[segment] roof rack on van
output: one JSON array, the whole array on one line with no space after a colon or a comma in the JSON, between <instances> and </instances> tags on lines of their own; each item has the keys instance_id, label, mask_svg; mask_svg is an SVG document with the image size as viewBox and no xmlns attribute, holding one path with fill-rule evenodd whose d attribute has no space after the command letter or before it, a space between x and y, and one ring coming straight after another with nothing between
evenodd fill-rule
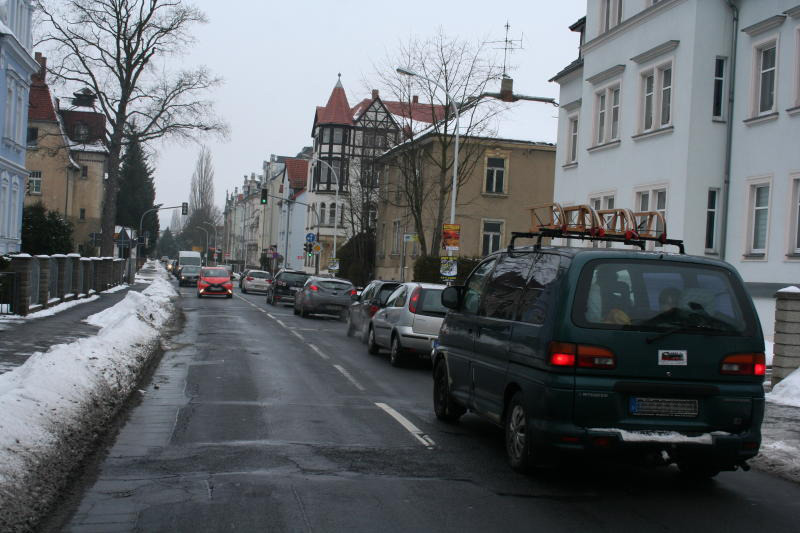
<instances>
[{"instance_id":1,"label":"roof rack on van","mask_svg":"<svg viewBox=\"0 0 800 533\"><path fill-rule=\"evenodd\" d=\"M662 213L656 211L634 212L629 209L619 208L615 209L597 210L588 205L562 206L556 202L532 206L531 211L531 228L529 232L513 232L508 251L513 251L516 238L538 238L536 246L539 249L543 237L558 238L574 238L591 241L614 242L637 246L644 250L648 241L656 242L662 245L673 245L679 248L680 254L685 254L683 240L667 239L666 221Z\"/></svg>"}]
</instances>

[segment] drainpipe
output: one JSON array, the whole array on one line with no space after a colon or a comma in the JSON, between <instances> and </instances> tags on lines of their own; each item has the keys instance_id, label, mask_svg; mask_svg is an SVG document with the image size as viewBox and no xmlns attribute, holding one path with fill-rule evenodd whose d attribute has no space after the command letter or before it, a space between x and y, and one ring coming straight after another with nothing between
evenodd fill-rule
<instances>
[{"instance_id":1,"label":"drainpipe","mask_svg":"<svg viewBox=\"0 0 800 533\"><path fill-rule=\"evenodd\" d=\"M720 243L719 249L720 259L724 261L726 257L727 231L730 191L732 148L732 141L735 83L737 50L738 40L739 10L734 0L726 0L732 12L733 30L732 28L729 76L728 109L728 118L726 132L725 165L722 192L722 199L723 207L721 220Z\"/></svg>"}]
</instances>

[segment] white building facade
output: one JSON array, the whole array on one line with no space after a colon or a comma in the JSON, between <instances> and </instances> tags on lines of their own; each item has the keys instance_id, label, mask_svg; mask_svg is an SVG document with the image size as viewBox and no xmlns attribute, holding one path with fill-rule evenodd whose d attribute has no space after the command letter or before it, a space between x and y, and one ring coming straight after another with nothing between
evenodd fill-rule
<instances>
[{"instance_id":1,"label":"white building facade","mask_svg":"<svg viewBox=\"0 0 800 533\"><path fill-rule=\"evenodd\" d=\"M800 89L800 6L796 0L588 0L586 17L569 28L581 34L580 57L550 80L560 83L560 111L554 200L564 205L589 204L596 208L626 207L638 211L660 211L666 216L668 237L685 240L687 253L725 259L740 271L757 302L766 335L772 335L774 303L766 300L778 287L800 282Z\"/></svg>"}]
</instances>

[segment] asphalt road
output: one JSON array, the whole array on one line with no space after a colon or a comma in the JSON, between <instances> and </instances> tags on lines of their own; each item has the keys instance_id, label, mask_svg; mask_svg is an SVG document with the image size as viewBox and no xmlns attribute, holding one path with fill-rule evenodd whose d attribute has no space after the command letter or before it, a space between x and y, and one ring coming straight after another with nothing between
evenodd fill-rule
<instances>
[{"instance_id":1,"label":"asphalt road","mask_svg":"<svg viewBox=\"0 0 800 533\"><path fill-rule=\"evenodd\" d=\"M704 531L797 531L800 512L800 486L758 471L721 473L713 482L689 482L673 468L650 469L612 465L576 465L527 477L513 472L506 464L501 430L472 415L466 415L457 426L437 422L431 408L432 379L424 363L397 370L388 364L388 355L370 356L360 342L345 335L344 324L332 318L302 318L294 316L290 307L268 307L263 295L237 293L233 299L196 299L193 288L182 288L186 326L173 340L151 382L100 462L89 469L48 529L82 532L151 531L459 531Z\"/></svg>"}]
</instances>

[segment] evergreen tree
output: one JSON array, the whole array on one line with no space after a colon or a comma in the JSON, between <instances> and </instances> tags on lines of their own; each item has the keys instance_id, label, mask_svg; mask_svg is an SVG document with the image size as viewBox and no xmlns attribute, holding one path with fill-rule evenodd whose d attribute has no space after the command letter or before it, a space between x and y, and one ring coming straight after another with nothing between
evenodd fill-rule
<instances>
[{"instance_id":1,"label":"evergreen tree","mask_svg":"<svg viewBox=\"0 0 800 533\"><path fill-rule=\"evenodd\" d=\"M60 213L53 211L47 211L43 204L40 202L33 205L24 207L21 240L21 251L32 255L41 254L49 255L59 253L63 254L70 253L75 249L72 238L73 227L70 222L62 218Z\"/></svg>"},{"instance_id":2,"label":"evergreen tree","mask_svg":"<svg viewBox=\"0 0 800 533\"><path fill-rule=\"evenodd\" d=\"M159 257L167 256L171 258L177 258L179 249L178 244L170 228L166 228L162 233L157 243L156 250L156 256Z\"/></svg>"},{"instance_id":3,"label":"evergreen tree","mask_svg":"<svg viewBox=\"0 0 800 533\"><path fill-rule=\"evenodd\" d=\"M130 227L138 231L142 214L155 206L155 189L153 177L153 171L138 139L134 130L131 134L131 140L122 159L119 180L119 193L117 197L116 224ZM143 232L149 232L149 246L142 251L146 254L154 249L158 236L159 223L158 212L148 213L142 225Z\"/></svg>"}]
</instances>

